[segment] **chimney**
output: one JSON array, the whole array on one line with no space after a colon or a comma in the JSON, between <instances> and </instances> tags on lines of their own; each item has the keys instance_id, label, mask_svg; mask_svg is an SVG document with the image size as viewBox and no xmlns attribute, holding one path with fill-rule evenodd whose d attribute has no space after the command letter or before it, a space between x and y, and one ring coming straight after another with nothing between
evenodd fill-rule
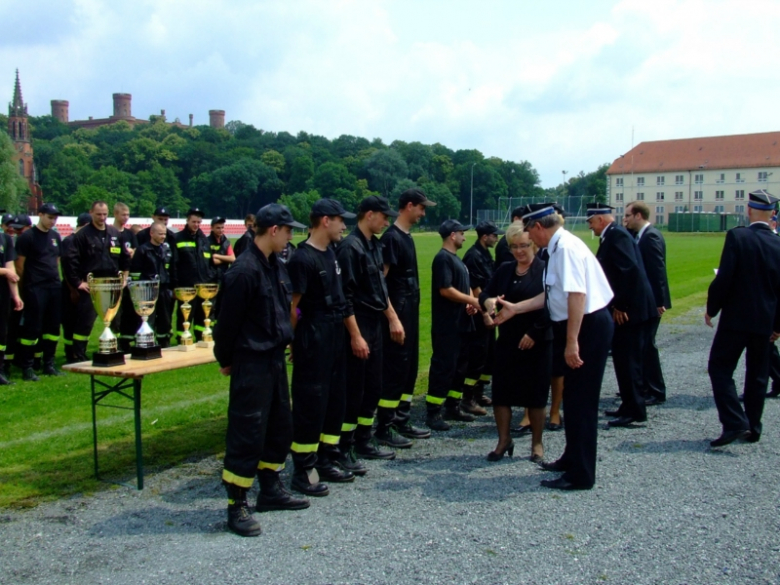
<instances>
[{"instance_id":1,"label":"chimney","mask_svg":"<svg viewBox=\"0 0 780 585\"><path fill-rule=\"evenodd\" d=\"M193 127L193 114L189 114L189 126L190 128Z\"/></svg>"}]
</instances>

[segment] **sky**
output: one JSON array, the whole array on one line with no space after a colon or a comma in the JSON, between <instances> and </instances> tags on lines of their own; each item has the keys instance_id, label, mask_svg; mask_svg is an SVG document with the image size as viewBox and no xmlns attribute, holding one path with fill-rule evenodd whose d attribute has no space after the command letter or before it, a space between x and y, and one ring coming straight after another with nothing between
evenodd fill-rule
<instances>
[{"instance_id":1,"label":"sky","mask_svg":"<svg viewBox=\"0 0 780 585\"><path fill-rule=\"evenodd\" d=\"M208 109L225 109L227 120L240 120L265 131L318 134L333 139L343 134L429 144L439 142L454 150L476 148L488 157L530 162L540 174L542 187L553 187L581 171L590 172L644 141L779 130L768 114L777 109L780 1L684 0L561 1L503 0L153 0L34 0L20 10L18 2L0 0L0 93L12 100L15 69L19 68L24 99L31 115L50 114L50 99L70 100L70 120L106 117L112 113L112 92L132 93L132 115L144 119L165 109L169 120L194 114L195 124L208 124Z\"/></svg>"}]
</instances>

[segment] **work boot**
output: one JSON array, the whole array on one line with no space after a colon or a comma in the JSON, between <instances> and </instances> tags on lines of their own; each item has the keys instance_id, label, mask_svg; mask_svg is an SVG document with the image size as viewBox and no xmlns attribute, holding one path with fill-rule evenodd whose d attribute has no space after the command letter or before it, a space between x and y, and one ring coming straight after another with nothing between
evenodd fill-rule
<instances>
[{"instance_id":1,"label":"work boot","mask_svg":"<svg viewBox=\"0 0 780 585\"><path fill-rule=\"evenodd\" d=\"M14 385L15 383L16 382L11 381L5 376L3 371L1 369L0 371L0 386L7 385Z\"/></svg>"},{"instance_id":2,"label":"work boot","mask_svg":"<svg viewBox=\"0 0 780 585\"><path fill-rule=\"evenodd\" d=\"M228 495L228 506L227 510L228 518L228 528L235 533L241 536L251 537L260 535L262 531L259 523L252 515L249 509L246 497L247 489L231 484L225 484Z\"/></svg>"},{"instance_id":3,"label":"work boot","mask_svg":"<svg viewBox=\"0 0 780 585\"><path fill-rule=\"evenodd\" d=\"M483 416L487 414L486 410L477 404L476 397L478 390L477 386L463 385L463 398L461 401L460 407L463 412L478 416Z\"/></svg>"},{"instance_id":4,"label":"work boot","mask_svg":"<svg viewBox=\"0 0 780 585\"><path fill-rule=\"evenodd\" d=\"M344 471L348 471L357 476L364 476L369 470L356 458L354 447L350 447L347 451L341 450L339 456L333 459L333 464L339 467Z\"/></svg>"},{"instance_id":5,"label":"work boot","mask_svg":"<svg viewBox=\"0 0 780 585\"><path fill-rule=\"evenodd\" d=\"M256 512L261 512L283 510L296 510L305 509L310 506L310 500L303 498L296 498L288 491L281 479L279 472L265 469L258 472L258 477L260 489L257 500L256 507Z\"/></svg>"},{"instance_id":6,"label":"work boot","mask_svg":"<svg viewBox=\"0 0 780 585\"><path fill-rule=\"evenodd\" d=\"M378 460L391 460L395 459L395 452L381 449L376 439L372 437L370 439L356 442L355 449L355 453L358 458Z\"/></svg>"},{"instance_id":7,"label":"work boot","mask_svg":"<svg viewBox=\"0 0 780 585\"><path fill-rule=\"evenodd\" d=\"M34 357L33 364L33 369L36 371L40 371L42 366L42 359L39 357Z\"/></svg>"},{"instance_id":8,"label":"work boot","mask_svg":"<svg viewBox=\"0 0 780 585\"><path fill-rule=\"evenodd\" d=\"M428 413L426 421L426 425L433 431L447 431L451 429L451 427L448 423L444 421L440 409L434 410L436 411L430 410Z\"/></svg>"},{"instance_id":9,"label":"work boot","mask_svg":"<svg viewBox=\"0 0 780 585\"><path fill-rule=\"evenodd\" d=\"M484 393L488 385L488 381L480 380L476 386L475 399L477 404L483 407L492 406L492 399L486 396Z\"/></svg>"},{"instance_id":10,"label":"work boot","mask_svg":"<svg viewBox=\"0 0 780 585\"><path fill-rule=\"evenodd\" d=\"M316 468L320 479L334 483L346 483L353 482L356 476L351 472L338 467L332 462L329 460L319 458Z\"/></svg>"},{"instance_id":11,"label":"work boot","mask_svg":"<svg viewBox=\"0 0 780 585\"><path fill-rule=\"evenodd\" d=\"M57 370L55 366L54 359L50 359L45 362L43 367L42 374L49 376L62 376L67 375L63 372Z\"/></svg>"},{"instance_id":12,"label":"work boot","mask_svg":"<svg viewBox=\"0 0 780 585\"><path fill-rule=\"evenodd\" d=\"M88 360L86 352L87 352L87 342L79 340L74 340L73 345L73 358L75 362L87 361Z\"/></svg>"},{"instance_id":13,"label":"work boot","mask_svg":"<svg viewBox=\"0 0 780 585\"><path fill-rule=\"evenodd\" d=\"M74 363L75 361L73 356L73 352L72 345L66 344L64 348L65 359L65 363L67 364Z\"/></svg>"},{"instance_id":14,"label":"work boot","mask_svg":"<svg viewBox=\"0 0 780 585\"><path fill-rule=\"evenodd\" d=\"M30 381L35 382L39 381L39 377L35 373L32 367L26 367L23 371L23 381Z\"/></svg>"},{"instance_id":15,"label":"work boot","mask_svg":"<svg viewBox=\"0 0 780 585\"><path fill-rule=\"evenodd\" d=\"M7 360L5 360L2 365L2 372L5 378L9 380L11 379L11 362Z\"/></svg>"},{"instance_id":16,"label":"work boot","mask_svg":"<svg viewBox=\"0 0 780 585\"><path fill-rule=\"evenodd\" d=\"M329 489L327 485L319 481L319 475L316 469L300 469L296 468L293 473L291 484L292 489L309 496L316 497L323 497L329 495Z\"/></svg>"},{"instance_id":17,"label":"work boot","mask_svg":"<svg viewBox=\"0 0 780 585\"><path fill-rule=\"evenodd\" d=\"M415 427L408 422L407 422L402 425L395 424L393 425L399 434L410 439L426 439L431 437L431 431Z\"/></svg>"},{"instance_id":18,"label":"work boot","mask_svg":"<svg viewBox=\"0 0 780 585\"><path fill-rule=\"evenodd\" d=\"M475 421L475 417L462 411L459 404L455 403L456 404L449 404L445 406L445 413L444 417L446 420L464 422L471 422Z\"/></svg>"},{"instance_id":19,"label":"work boot","mask_svg":"<svg viewBox=\"0 0 780 585\"><path fill-rule=\"evenodd\" d=\"M391 425L379 425L376 430L374 435L376 440L379 444L385 445L392 448L400 448L402 449L409 448L413 445L413 441L403 436Z\"/></svg>"}]
</instances>

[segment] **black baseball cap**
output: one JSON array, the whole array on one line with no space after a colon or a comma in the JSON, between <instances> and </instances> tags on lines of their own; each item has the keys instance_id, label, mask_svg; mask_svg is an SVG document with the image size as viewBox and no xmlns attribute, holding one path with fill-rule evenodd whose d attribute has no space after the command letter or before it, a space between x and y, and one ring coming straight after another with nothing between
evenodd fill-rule
<instances>
[{"instance_id":1,"label":"black baseball cap","mask_svg":"<svg viewBox=\"0 0 780 585\"><path fill-rule=\"evenodd\" d=\"M450 236L453 232L466 231L471 227L462 225L458 220L448 219L443 222L440 227L438 231L442 238L446 238Z\"/></svg>"},{"instance_id":2,"label":"black baseball cap","mask_svg":"<svg viewBox=\"0 0 780 585\"><path fill-rule=\"evenodd\" d=\"M17 214L9 225L15 229L20 229L24 227L32 226L32 222L28 214Z\"/></svg>"},{"instance_id":3,"label":"black baseball cap","mask_svg":"<svg viewBox=\"0 0 780 585\"><path fill-rule=\"evenodd\" d=\"M505 234L505 231L498 228L493 222L489 221L483 221L478 223L476 227L476 231L479 238L484 235L493 235L491 234L501 235Z\"/></svg>"},{"instance_id":4,"label":"black baseball cap","mask_svg":"<svg viewBox=\"0 0 780 585\"><path fill-rule=\"evenodd\" d=\"M186 217L194 216L198 216L202 219L205 215L205 214L200 208L194 207L190 208L187 212Z\"/></svg>"},{"instance_id":5,"label":"black baseball cap","mask_svg":"<svg viewBox=\"0 0 780 585\"><path fill-rule=\"evenodd\" d=\"M77 220L76 223L77 227L82 227L92 222L92 218L89 212L83 212L77 216Z\"/></svg>"},{"instance_id":6,"label":"black baseball cap","mask_svg":"<svg viewBox=\"0 0 780 585\"><path fill-rule=\"evenodd\" d=\"M57 206L51 203L44 203L39 209L39 213L51 215L56 215L58 216L62 214L60 210L57 207Z\"/></svg>"},{"instance_id":7,"label":"black baseball cap","mask_svg":"<svg viewBox=\"0 0 780 585\"><path fill-rule=\"evenodd\" d=\"M165 207L156 208L153 214L155 216L166 217L170 217L170 214Z\"/></svg>"},{"instance_id":8,"label":"black baseball cap","mask_svg":"<svg viewBox=\"0 0 780 585\"><path fill-rule=\"evenodd\" d=\"M223 223L223 224L226 222L226 218L219 216L215 216L211 221L211 226L213 227L218 224Z\"/></svg>"},{"instance_id":9,"label":"black baseball cap","mask_svg":"<svg viewBox=\"0 0 780 585\"><path fill-rule=\"evenodd\" d=\"M347 212L339 201L332 199L322 198L315 202L312 206L310 214L313 217L335 216L339 216L345 219L351 219L356 217L355 213Z\"/></svg>"},{"instance_id":10,"label":"black baseball cap","mask_svg":"<svg viewBox=\"0 0 780 585\"><path fill-rule=\"evenodd\" d=\"M390 205L387 199L381 196L369 196L361 201L358 207L358 213L364 213L369 211L380 212L387 216L398 217L399 213L391 209Z\"/></svg>"},{"instance_id":11,"label":"black baseball cap","mask_svg":"<svg viewBox=\"0 0 780 585\"><path fill-rule=\"evenodd\" d=\"M294 220L289 208L283 205L276 203L271 203L259 209L255 217L255 226L260 227L285 226L301 229L305 228L306 226Z\"/></svg>"},{"instance_id":12,"label":"black baseball cap","mask_svg":"<svg viewBox=\"0 0 780 585\"><path fill-rule=\"evenodd\" d=\"M3 225L10 224L15 219L15 215L10 213L6 213L2 215L2 223Z\"/></svg>"},{"instance_id":13,"label":"black baseball cap","mask_svg":"<svg viewBox=\"0 0 780 585\"><path fill-rule=\"evenodd\" d=\"M399 209L403 209L410 203L416 205L420 204L426 207L436 206L437 204L426 197L422 190L415 188L411 188L402 193L399 198Z\"/></svg>"}]
</instances>

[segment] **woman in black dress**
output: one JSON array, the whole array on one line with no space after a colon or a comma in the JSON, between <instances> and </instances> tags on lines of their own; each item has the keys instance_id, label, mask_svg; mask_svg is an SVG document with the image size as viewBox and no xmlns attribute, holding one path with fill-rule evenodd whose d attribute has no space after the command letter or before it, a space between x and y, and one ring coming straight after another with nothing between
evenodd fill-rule
<instances>
[{"instance_id":1,"label":"woman in black dress","mask_svg":"<svg viewBox=\"0 0 780 585\"><path fill-rule=\"evenodd\" d=\"M552 332L545 310L531 312L517 315L499 326L499 333L495 349L495 360L492 382L493 409L499 436L496 449L488 454L488 461L499 461L506 453L511 457L515 448L510 436L511 406L527 407L532 433L532 449L531 460L537 462L543 459L542 435L551 376ZM534 297L543 291L544 262L535 257L535 247L519 222L508 227L506 235L507 241L516 262L506 262L497 269L484 291L480 295L480 302L489 314L495 314L497 296L514 303Z\"/></svg>"}]
</instances>

